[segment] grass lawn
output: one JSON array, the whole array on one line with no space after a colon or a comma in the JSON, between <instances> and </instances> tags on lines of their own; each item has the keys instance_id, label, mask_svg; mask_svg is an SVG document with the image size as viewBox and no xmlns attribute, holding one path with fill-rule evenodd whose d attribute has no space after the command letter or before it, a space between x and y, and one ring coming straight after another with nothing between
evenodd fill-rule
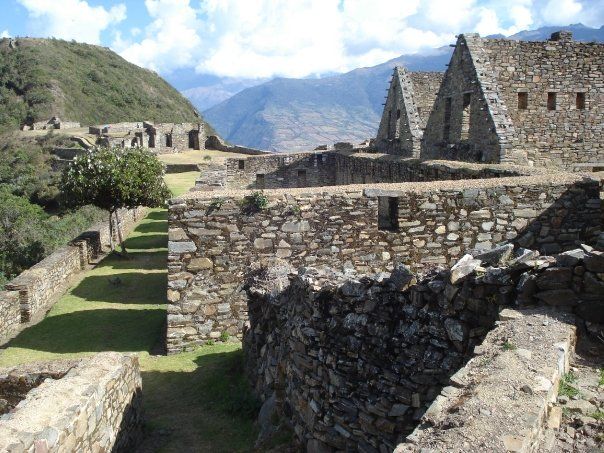
<instances>
[{"instance_id":1,"label":"grass lawn","mask_svg":"<svg viewBox=\"0 0 604 453\"><path fill-rule=\"evenodd\" d=\"M111 256L89 271L57 302L44 320L24 331L0 351L0 367L34 361L85 356L100 351L110 350L135 353L139 356L143 377L143 394L146 423L145 440L140 448L141 452L234 452L251 450L257 434L254 424L257 406L249 391L243 375L241 343L231 342L202 347L195 351L171 356L154 355L160 348L163 340L165 317L167 233L167 210L152 210L129 237L126 244L131 256L129 260ZM166 180L176 196L193 184L198 172L166 175Z\"/></svg>"}]
</instances>

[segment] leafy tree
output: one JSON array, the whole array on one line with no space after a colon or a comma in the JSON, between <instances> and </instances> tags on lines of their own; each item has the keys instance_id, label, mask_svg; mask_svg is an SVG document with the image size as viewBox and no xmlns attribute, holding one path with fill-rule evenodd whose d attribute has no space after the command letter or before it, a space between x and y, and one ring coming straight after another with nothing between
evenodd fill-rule
<instances>
[{"instance_id":1,"label":"leafy tree","mask_svg":"<svg viewBox=\"0 0 604 453\"><path fill-rule=\"evenodd\" d=\"M132 209L138 206L159 207L165 204L170 195L169 191L163 179L163 165L152 153L142 148L123 149L117 148L101 148L90 151L83 155L76 157L63 173L60 185L62 191L67 202L75 206L80 206L91 204L109 212L109 220L112 228L112 217L116 219L118 237L123 253L127 253L121 231L118 210L124 208ZM113 250L113 238L111 245Z\"/></svg>"}]
</instances>

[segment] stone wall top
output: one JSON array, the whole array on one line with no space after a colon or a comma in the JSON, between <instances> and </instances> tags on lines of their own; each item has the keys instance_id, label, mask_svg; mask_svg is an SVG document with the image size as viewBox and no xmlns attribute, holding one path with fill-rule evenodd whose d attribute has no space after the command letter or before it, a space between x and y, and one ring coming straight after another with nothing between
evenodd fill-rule
<instances>
[{"instance_id":1,"label":"stone wall top","mask_svg":"<svg viewBox=\"0 0 604 453\"><path fill-rule=\"evenodd\" d=\"M570 173L537 173L530 176L516 176L497 178L462 180L452 180L421 182L366 184L355 184L349 185L299 188L275 189L267 189L263 191L266 195L305 194L319 194L323 193L336 194L352 194L372 196L378 196L376 191L396 192L400 194L408 192L419 193L439 190L443 191L452 190L477 189L499 187L517 186L522 187L541 184L570 184L584 180L598 181L586 174ZM178 204L179 200L202 199L209 199L219 197L242 197L254 192L254 190L238 189L230 189L217 192L189 192L170 201L171 204Z\"/></svg>"}]
</instances>

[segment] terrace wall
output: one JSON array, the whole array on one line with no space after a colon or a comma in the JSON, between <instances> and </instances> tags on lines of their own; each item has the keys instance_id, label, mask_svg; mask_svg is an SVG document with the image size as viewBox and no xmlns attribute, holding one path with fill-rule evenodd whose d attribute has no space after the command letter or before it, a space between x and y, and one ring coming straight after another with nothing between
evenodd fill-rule
<instances>
[{"instance_id":1,"label":"terrace wall","mask_svg":"<svg viewBox=\"0 0 604 453\"><path fill-rule=\"evenodd\" d=\"M31 322L37 322L52 306L70 285L75 277L103 252L107 250L110 242L109 224L107 220L91 228L72 241L70 245L60 248L44 259L19 275L5 285L6 291L0 292L0 323L0 338L6 340L20 330L24 324ZM120 214L121 226L124 236L130 233L145 211L144 207L134 210L122 210Z\"/></svg>"}]
</instances>

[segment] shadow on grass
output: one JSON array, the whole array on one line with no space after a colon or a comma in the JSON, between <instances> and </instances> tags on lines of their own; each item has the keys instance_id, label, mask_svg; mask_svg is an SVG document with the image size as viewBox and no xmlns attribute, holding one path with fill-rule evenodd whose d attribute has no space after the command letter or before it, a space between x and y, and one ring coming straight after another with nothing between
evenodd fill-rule
<instances>
[{"instance_id":1,"label":"shadow on grass","mask_svg":"<svg viewBox=\"0 0 604 453\"><path fill-rule=\"evenodd\" d=\"M176 452L190 451L235 452L251 451L257 435L257 430L254 423L260 407L258 400L254 397L243 371L243 353L241 349L229 352L206 353L195 358L196 368L193 372L143 372L143 386L145 390L144 407L146 416L145 437L138 453L157 451Z\"/></svg>"},{"instance_id":2,"label":"shadow on grass","mask_svg":"<svg viewBox=\"0 0 604 453\"><path fill-rule=\"evenodd\" d=\"M138 225L134 230L134 232L143 234L150 233L166 233L168 229L166 221L154 221L150 222L145 222Z\"/></svg>"},{"instance_id":3,"label":"shadow on grass","mask_svg":"<svg viewBox=\"0 0 604 453\"><path fill-rule=\"evenodd\" d=\"M167 267L167 251L163 250L159 250L152 252L144 251L138 251L133 249L128 251L128 257L123 257L116 254L107 258L105 258L99 266L99 268L107 267L117 270L124 270L128 269L137 270L160 270L165 271Z\"/></svg>"},{"instance_id":4,"label":"shadow on grass","mask_svg":"<svg viewBox=\"0 0 604 453\"><path fill-rule=\"evenodd\" d=\"M145 218L145 219L152 220L158 220L167 221L168 217L168 213L167 209L161 209L163 210L154 211L150 212Z\"/></svg>"},{"instance_id":5,"label":"shadow on grass","mask_svg":"<svg viewBox=\"0 0 604 453\"><path fill-rule=\"evenodd\" d=\"M127 272L111 275L91 275L84 278L76 287L71 290L70 294L91 302L105 302L125 304L159 304L164 303L166 299L167 283L167 275L164 273L154 273Z\"/></svg>"},{"instance_id":6,"label":"shadow on grass","mask_svg":"<svg viewBox=\"0 0 604 453\"><path fill-rule=\"evenodd\" d=\"M162 234L150 234L138 236L130 237L125 242L126 249L141 250L157 248L167 248L168 240L168 235L166 231Z\"/></svg>"},{"instance_id":7,"label":"shadow on grass","mask_svg":"<svg viewBox=\"0 0 604 453\"><path fill-rule=\"evenodd\" d=\"M165 310L158 308L145 310L111 309L87 310L51 316L47 317L39 323L27 329L9 343L8 347L22 348L55 353L69 353L111 351L151 351L162 334L165 317Z\"/></svg>"}]
</instances>

